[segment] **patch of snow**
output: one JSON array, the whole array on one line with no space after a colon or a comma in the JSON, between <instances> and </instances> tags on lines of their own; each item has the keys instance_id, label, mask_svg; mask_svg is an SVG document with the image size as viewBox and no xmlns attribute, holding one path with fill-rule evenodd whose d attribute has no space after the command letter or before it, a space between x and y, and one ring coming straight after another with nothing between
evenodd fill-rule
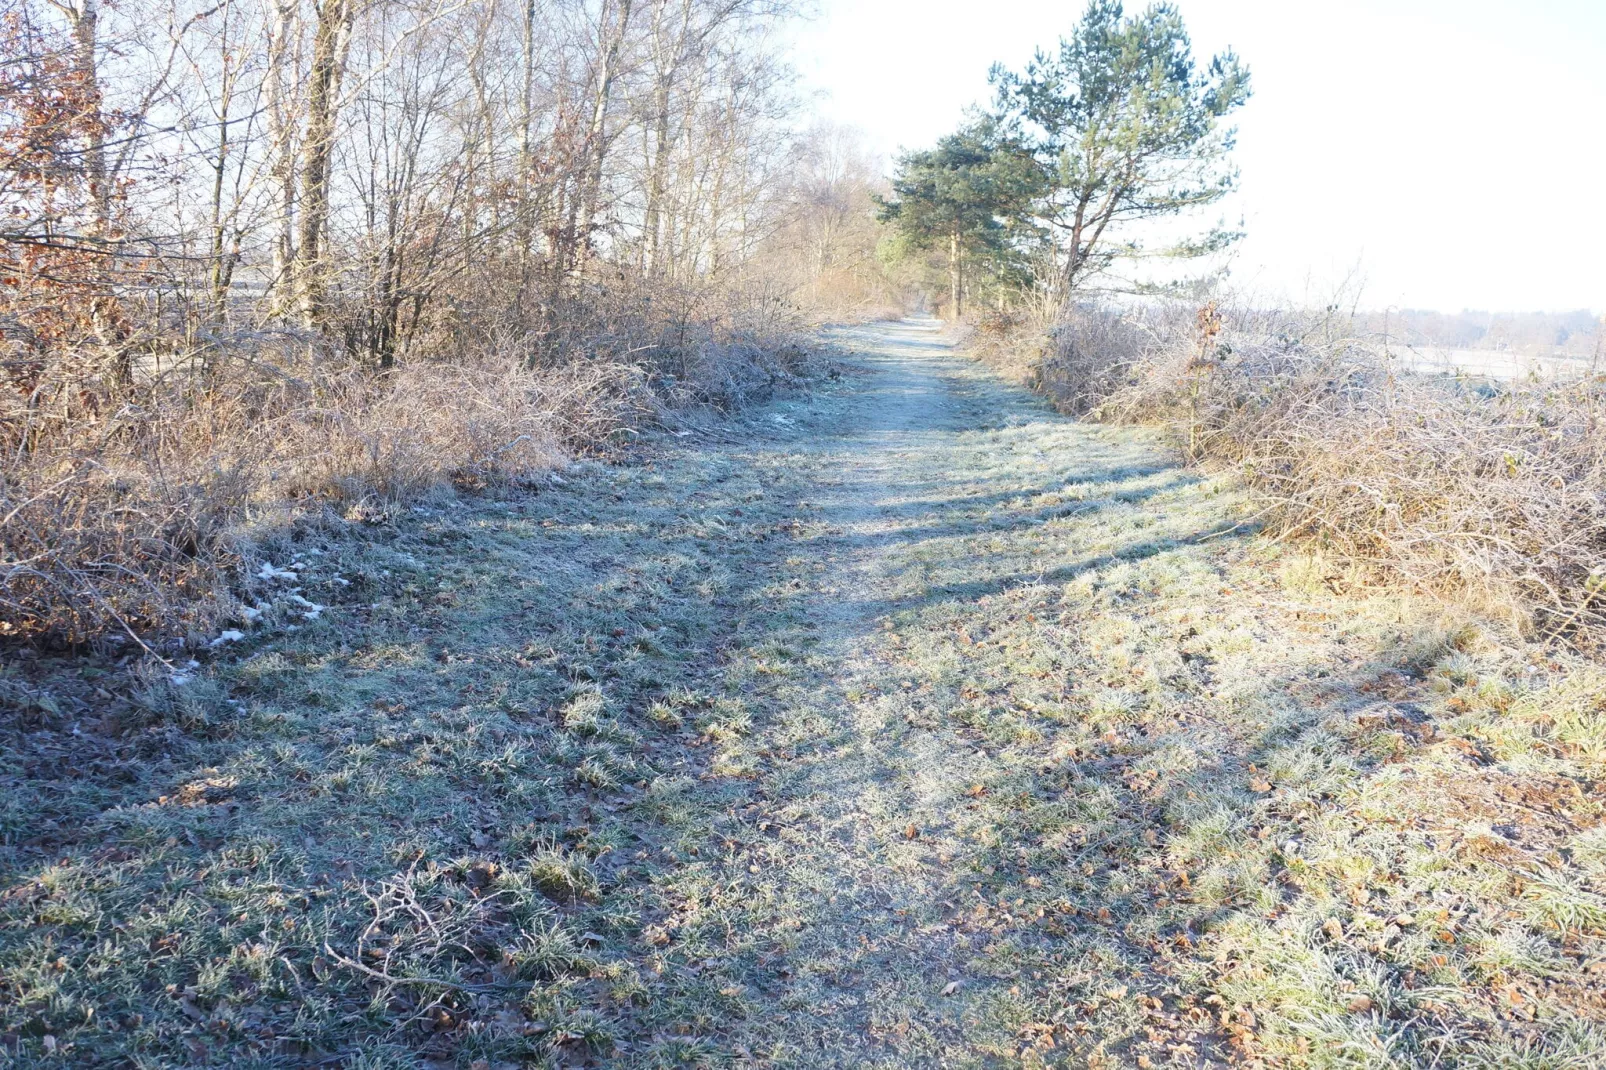
<instances>
[{"instance_id":1,"label":"patch of snow","mask_svg":"<svg viewBox=\"0 0 1606 1070\"><path fill-rule=\"evenodd\" d=\"M288 599L295 604L302 607L307 611L302 614L303 619L310 621L318 619L321 613L328 607L314 603L298 594L291 594Z\"/></svg>"},{"instance_id":2,"label":"patch of snow","mask_svg":"<svg viewBox=\"0 0 1606 1070\"><path fill-rule=\"evenodd\" d=\"M222 632L208 644L209 648L216 648L224 644L242 641L245 637L244 633L238 630L230 629Z\"/></svg>"},{"instance_id":3,"label":"patch of snow","mask_svg":"<svg viewBox=\"0 0 1606 1070\"><path fill-rule=\"evenodd\" d=\"M299 577L299 573L291 569L281 569L268 562L264 562L256 575L257 578L266 581L296 581Z\"/></svg>"}]
</instances>

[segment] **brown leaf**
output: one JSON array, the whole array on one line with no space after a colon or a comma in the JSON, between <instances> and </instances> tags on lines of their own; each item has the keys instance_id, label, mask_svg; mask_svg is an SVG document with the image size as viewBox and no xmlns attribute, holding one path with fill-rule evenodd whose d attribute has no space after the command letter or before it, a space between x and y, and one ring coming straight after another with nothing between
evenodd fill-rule
<instances>
[{"instance_id":1,"label":"brown leaf","mask_svg":"<svg viewBox=\"0 0 1606 1070\"><path fill-rule=\"evenodd\" d=\"M1359 1013L1364 1013L1370 1011L1373 1006L1373 1002L1370 997L1363 994L1354 997L1347 1003L1347 1008L1350 1012Z\"/></svg>"}]
</instances>

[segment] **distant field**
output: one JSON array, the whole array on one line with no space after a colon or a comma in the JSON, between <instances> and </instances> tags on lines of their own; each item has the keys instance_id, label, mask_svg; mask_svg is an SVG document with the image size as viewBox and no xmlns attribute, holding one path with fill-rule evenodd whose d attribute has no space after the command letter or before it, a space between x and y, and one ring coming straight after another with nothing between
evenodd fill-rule
<instances>
[{"instance_id":1,"label":"distant field","mask_svg":"<svg viewBox=\"0 0 1606 1070\"><path fill-rule=\"evenodd\" d=\"M1590 361L1578 358L1526 355L1507 351L1451 348L1430 346L1391 346L1390 351L1406 370L1424 374L1458 374L1503 379L1515 379L1536 376L1543 378L1564 377L1582 374L1590 370Z\"/></svg>"}]
</instances>

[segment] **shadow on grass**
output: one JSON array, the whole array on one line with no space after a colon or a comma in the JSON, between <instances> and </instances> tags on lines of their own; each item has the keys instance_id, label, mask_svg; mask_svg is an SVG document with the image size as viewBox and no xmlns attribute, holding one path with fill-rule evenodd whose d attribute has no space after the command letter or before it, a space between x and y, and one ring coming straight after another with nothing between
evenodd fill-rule
<instances>
[{"instance_id":1,"label":"shadow on grass","mask_svg":"<svg viewBox=\"0 0 1606 1070\"><path fill-rule=\"evenodd\" d=\"M0 783L0 1031L7 1050L39 1058L49 1046L86 1063L134 1056L170 1065L203 1061L336 1062L391 1046L425 1058L537 1058L571 1034L604 1051L628 1014L606 1023L591 1011L634 944L630 857L653 849L660 832L636 811L645 781L701 767L697 722L740 698L724 685L721 666L734 648L808 643L797 608L770 592L789 539L752 540L699 525L697 508L767 510L758 521L790 519L800 487L764 486L741 454L680 450L572 480L566 488L421 512L360 538L313 530L283 550L302 559L298 591L330 609L289 613L184 684L117 674L115 666L63 659L29 666L34 707L5 715L9 759ZM668 1003L648 1033L690 1013L685 1003Z\"/></svg>"}]
</instances>

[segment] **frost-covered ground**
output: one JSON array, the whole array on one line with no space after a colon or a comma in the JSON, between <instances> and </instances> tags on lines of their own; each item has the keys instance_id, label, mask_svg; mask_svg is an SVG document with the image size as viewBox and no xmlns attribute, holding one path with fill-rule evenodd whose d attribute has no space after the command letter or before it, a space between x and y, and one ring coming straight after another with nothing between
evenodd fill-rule
<instances>
[{"instance_id":1,"label":"frost-covered ground","mask_svg":"<svg viewBox=\"0 0 1606 1070\"><path fill-rule=\"evenodd\" d=\"M0 1035L22 1062L385 1066L1188 1066L1219 1065L1591 1067L1601 1065L1606 964L1606 729L1600 673L1519 648L1417 599L1358 590L1341 569L1255 539L1231 482L1181 469L1144 432L1074 423L956 354L928 323L837 331L855 355L833 386L644 447L628 465L583 465L541 491L444 502L371 529L307 534L295 548L315 619L263 624L180 684L121 688L115 675L68 661L29 664L5 678L14 764L0 775Z\"/></svg>"},{"instance_id":2,"label":"frost-covered ground","mask_svg":"<svg viewBox=\"0 0 1606 1070\"><path fill-rule=\"evenodd\" d=\"M1402 369L1419 374L1465 376L1504 380L1537 378L1541 379L1574 378L1590 373L1592 368L1591 361L1572 357L1538 356L1497 350L1471 349L1431 346L1413 346L1393 344L1389 348Z\"/></svg>"}]
</instances>

